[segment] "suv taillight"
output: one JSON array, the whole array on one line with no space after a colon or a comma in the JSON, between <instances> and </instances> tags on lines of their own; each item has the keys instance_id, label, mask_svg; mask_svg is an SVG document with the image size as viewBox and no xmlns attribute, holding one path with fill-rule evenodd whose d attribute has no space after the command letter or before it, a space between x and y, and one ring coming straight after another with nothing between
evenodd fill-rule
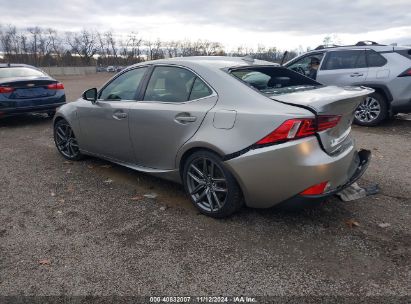
<instances>
[{"instance_id":1,"label":"suv taillight","mask_svg":"<svg viewBox=\"0 0 411 304\"><path fill-rule=\"evenodd\" d=\"M398 77L404 77L411 76L411 68L408 69L399 75Z\"/></svg>"},{"instance_id":2,"label":"suv taillight","mask_svg":"<svg viewBox=\"0 0 411 304\"><path fill-rule=\"evenodd\" d=\"M341 119L341 115L319 115L317 119L313 118L305 119L291 119L286 121L282 124L276 129L272 132L257 142L256 145L264 145L278 143L314 135L317 131L323 131L335 127Z\"/></svg>"},{"instance_id":3,"label":"suv taillight","mask_svg":"<svg viewBox=\"0 0 411 304\"><path fill-rule=\"evenodd\" d=\"M2 86L0 86L0 93L10 93L14 91L14 88L10 87Z\"/></svg>"}]
</instances>

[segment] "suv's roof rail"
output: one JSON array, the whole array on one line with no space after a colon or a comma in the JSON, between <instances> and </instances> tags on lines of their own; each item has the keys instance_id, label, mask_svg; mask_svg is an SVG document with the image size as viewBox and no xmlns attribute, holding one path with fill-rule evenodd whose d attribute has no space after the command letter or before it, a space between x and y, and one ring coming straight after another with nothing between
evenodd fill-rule
<instances>
[{"instance_id":1,"label":"suv's roof rail","mask_svg":"<svg viewBox=\"0 0 411 304\"><path fill-rule=\"evenodd\" d=\"M314 50L318 50L330 48L346 47L361 46L387 46L373 41L367 40L363 40L365 41L360 41L358 42L354 45L333 45L335 44L327 45L321 45L317 46Z\"/></svg>"},{"instance_id":2,"label":"suv's roof rail","mask_svg":"<svg viewBox=\"0 0 411 304\"><path fill-rule=\"evenodd\" d=\"M374 45L383 46L383 45L373 41L367 40L363 41L360 41L355 44L357 46L361 46Z\"/></svg>"},{"instance_id":3,"label":"suv's roof rail","mask_svg":"<svg viewBox=\"0 0 411 304\"><path fill-rule=\"evenodd\" d=\"M333 45L320 45L315 48L315 50L318 50L328 48L339 47L341 46L337 45L331 44Z\"/></svg>"}]
</instances>

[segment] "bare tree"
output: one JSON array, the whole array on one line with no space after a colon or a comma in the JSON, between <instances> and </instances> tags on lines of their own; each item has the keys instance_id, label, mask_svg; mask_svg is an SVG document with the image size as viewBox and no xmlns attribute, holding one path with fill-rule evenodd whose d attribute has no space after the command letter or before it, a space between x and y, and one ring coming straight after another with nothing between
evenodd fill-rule
<instances>
[{"instance_id":1,"label":"bare tree","mask_svg":"<svg viewBox=\"0 0 411 304\"><path fill-rule=\"evenodd\" d=\"M141 48L143 41L144 40L140 37L139 37L137 33L132 32L128 37L127 43L126 44L128 51L129 56L133 62L135 59L138 63L141 59L140 57L141 53Z\"/></svg>"},{"instance_id":2,"label":"bare tree","mask_svg":"<svg viewBox=\"0 0 411 304\"><path fill-rule=\"evenodd\" d=\"M5 30L0 30L0 40L1 46L6 56L9 57L11 56L13 48L12 35L13 32L15 28L9 25Z\"/></svg>"},{"instance_id":3,"label":"bare tree","mask_svg":"<svg viewBox=\"0 0 411 304\"><path fill-rule=\"evenodd\" d=\"M71 51L79 55L82 59L85 64L90 64L92 58L97 52L97 41L95 33L90 32L86 30L83 30L79 33L66 33L66 41L70 47Z\"/></svg>"},{"instance_id":4,"label":"bare tree","mask_svg":"<svg viewBox=\"0 0 411 304\"><path fill-rule=\"evenodd\" d=\"M37 26L21 30L11 25L0 27L0 48L5 54L3 61L13 61L39 65L78 65L82 64L93 65L97 63L101 65L129 65L146 59L142 54L146 54L148 59L158 59L167 57L190 56L202 55L207 56L226 55L224 46L218 42L203 40L192 41L188 40L177 41L145 40L136 32L132 32L126 36L119 37L112 31L103 32L84 30L79 32L65 33L65 36L52 28L42 29ZM284 52L274 47L267 47L263 45L259 45L256 50L241 45L229 53L233 56L241 56L250 55L254 58L277 62L281 61ZM296 57L296 52L302 52L301 46L298 50L288 50L288 58ZM339 39L335 35L324 38L324 42L328 43ZM98 58L93 57L98 54Z\"/></svg>"},{"instance_id":5,"label":"bare tree","mask_svg":"<svg viewBox=\"0 0 411 304\"><path fill-rule=\"evenodd\" d=\"M41 32L41 30L37 25L36 27L32 27L27 29L28 31L31 35L31 40L29 43L30 47L29 48L34 60L34 64L37 65L38 65L38 44L39 36Z\"/></svg>"},{"instance_id":6,"label":"bare tree","mask_svg":"<svg viewBox=\"0 0 411 304\"><path fill-rule=\"evenodd\" d=\"M117 64L118 61L117 58L118 57L117 52L116 42L111 31L107 31L104 35L106 43L106 46L107 54L113 56L116 64Z\"/></svg>"}]
</instances>

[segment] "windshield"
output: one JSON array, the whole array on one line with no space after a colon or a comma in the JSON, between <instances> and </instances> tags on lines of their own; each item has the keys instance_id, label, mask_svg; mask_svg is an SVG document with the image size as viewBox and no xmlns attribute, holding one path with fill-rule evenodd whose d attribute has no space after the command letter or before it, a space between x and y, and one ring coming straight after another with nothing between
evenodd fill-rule
<instances>
[{"instance_id":1,"label":"windshield","mask_svg":"<svg viewBox=\"0 0 411 304\"><path fill-rule=\"evenodd\" d=\"M321 86L320 84L315 81L283 67L250 67L231 70L231 74L237 78L263 93L269 95L276 95L290 93L298 91L311 90Z\"/></svg>"},{"instance_id":2,"label":"windshield","mask_svg":"<svg viewBox=\"0 0 411 304\"><path fill-rule=\"evenodd\" d=\"M38 70L26 67L9 67L5 68L0 68L0 78L7 78L22 77L43 76L47 76L42 72Z\"/></svg>"}]
</instances>

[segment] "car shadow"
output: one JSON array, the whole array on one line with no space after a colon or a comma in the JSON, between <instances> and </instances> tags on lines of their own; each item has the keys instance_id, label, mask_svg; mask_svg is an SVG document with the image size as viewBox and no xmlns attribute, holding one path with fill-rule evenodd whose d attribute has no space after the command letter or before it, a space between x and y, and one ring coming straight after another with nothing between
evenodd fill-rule
<instances>
[{"instance_id":1,"label":"car shadow","mask_svg":"<svg viewBox=\"0 0 411 304\"><path fill-rule=\"evenodd\" d=\"M135 189L135 196L143 198L147 194L153 194L156 196L155 200L169 208L183 209L190 214L195 215L200 215L200 213L194 206L186 194L182 185L178 183L173 182L125 167L100 159L92 157L87 157L86 164L88 168L101 176L105 179L109 179L121 184L130 186ZM324 201L314 203L310 202L297 206L289 206L286 204L265 209L257 209L244 206L241 210L230 217L217 221L232 221L242 223L248 222L260 219L269 222L281 222L292 225L298 222L302 223L307 222L317 222L322 226L330 226L334 222L340 223L353 215L344 207L344 203L334 196Z\"/></svg>"},{"instance_id":2,"label":"car shadow","mask_svg":"<svg viewBox=\"0 0 411 304\"><path fill-rule=\"evenodd\" d=\"M355 218L355 215L343 203L336 198L332 197L321 203L312 205L308 202L306 206L298 208L273 207L266 209L262 209L244 208L230 218L224 220L237 222L239 224L247 223L249 227L263 223L270 225L280 225L291 228L303 227L320 228L339 228L345 225L346 221Z\"/></svg>"},{"instance_id":3,"label":"car shadow","mask_svg":"<svg viewBox=\"0 0 411 304\"><path fill-rule=\"evenodd\" d=\"M24 127L28 125L36 125L47 124L51 123L52 119L47 114L37 113L27 113L29 114L14 115L12 116L0 117L0 127Z\"/></svg>"}]
</instances>

